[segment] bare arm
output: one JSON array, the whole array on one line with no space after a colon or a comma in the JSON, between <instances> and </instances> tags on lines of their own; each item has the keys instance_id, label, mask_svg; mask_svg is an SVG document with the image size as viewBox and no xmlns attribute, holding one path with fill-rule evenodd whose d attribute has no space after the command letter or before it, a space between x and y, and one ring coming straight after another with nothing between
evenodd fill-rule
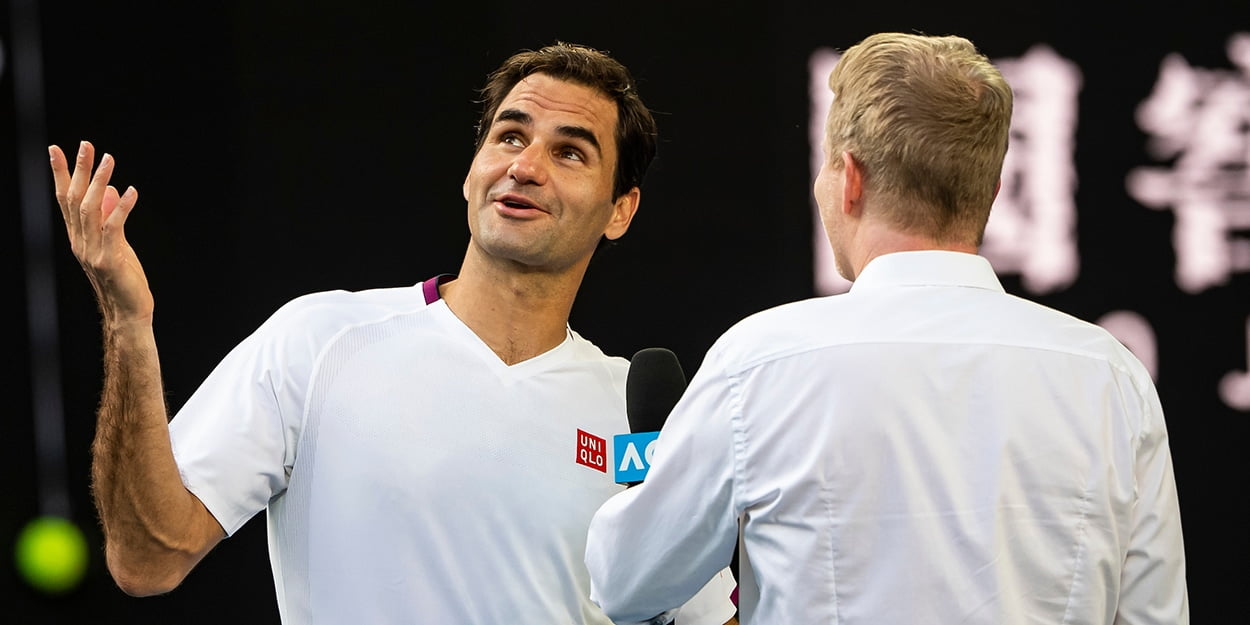
<instances>
[{"instance_id":1,"label":"bare arm","mask_svg":"<svg viewBox=\"0 0 1250 625\"><path fill-rule=\"evenodd\" d=\"M183 486L172 451L157 351L152 326L153 298L141 265L125 237L124 224L138 197L132 186L122 195L109 183L115 165L111 156L105 153L93 175L94 149L90 142L81 143L72 176L65 156L56 145L49 148L56 192L73 252L92 284L103 316L104 380L93 449L92 490L103 528L108 569L121 589L132 596L165 593L177 586L206 553L224 537L224 531L200 501Z\"/></svg>"}]
</instances>

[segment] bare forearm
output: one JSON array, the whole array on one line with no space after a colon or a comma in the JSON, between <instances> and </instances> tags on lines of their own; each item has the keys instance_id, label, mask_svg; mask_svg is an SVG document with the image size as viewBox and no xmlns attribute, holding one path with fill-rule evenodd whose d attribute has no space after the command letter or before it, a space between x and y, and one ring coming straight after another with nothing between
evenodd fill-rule
<instances>
[{"instance_id":1,"label":"bare forearm","mask_svg":"<svg viewBox=\"0 0 1250 625\"><path fill-rule=\"evenodd\" d=\"M105 320L105 375L93 452L93 494L104 528L108 566L119 585L130 594L155 594L173 589L221 536L221 530L203 522L211 517L205 508L182 484L172 451L158 357L150 322L124 324Z\"/></svg>"},{"instance_id":2,"label":"bare forearm","mask_svg":"<svg viewBox=\"0 0 1250 625\"><path fill-rule=\"evenodd\" d=\"M57 146L49 146L50 166L71 249L92 284L104 321L105 378L93 447L92 490L105 533L107 566L120 587L130 594L155 594L172 589L225 533L196 497L183 486L172 452L156 347L152 331L153 298L140 262L125 236L125 223L137 201L138 191L132 186L121 194L110 182L116 162L105 153L93 172L95 149L89 141L79 143L72 174L64 152Z\"/></svg>"}]
</instances>

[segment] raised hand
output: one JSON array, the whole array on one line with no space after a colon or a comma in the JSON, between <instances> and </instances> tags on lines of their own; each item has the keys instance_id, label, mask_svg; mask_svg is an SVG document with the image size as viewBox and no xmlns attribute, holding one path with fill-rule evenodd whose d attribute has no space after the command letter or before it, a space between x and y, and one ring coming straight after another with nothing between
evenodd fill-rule
<instances>
[{"instance_id":1,"label":"raised hand","mask_svg":"<svg viewBox=\"0 0 1250 625\"><path fill-rule=\"evenodd\" d=\"M150 322L155 304L141 264L125 236L124 225L137 200L138 192L133 186L121 194L109 182L115 166L112 156L105 153L93 174L94 148L90 142L82 141L79 147L72 176L65 155L58 146L49 146L49 152L57 199L65 222L72 251L92 283L106 323Z\"/></svg>"}]
</instances>

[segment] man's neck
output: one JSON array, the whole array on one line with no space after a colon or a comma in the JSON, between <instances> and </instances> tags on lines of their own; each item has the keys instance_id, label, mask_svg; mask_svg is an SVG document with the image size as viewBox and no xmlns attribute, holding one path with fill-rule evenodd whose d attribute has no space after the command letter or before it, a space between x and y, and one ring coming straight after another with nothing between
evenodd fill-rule
<instances>
[{"instance_id":1,"label":"man's neck","mask_svg":"<svg viewBox=\"0 0 1250 625\"><path fill-rule=\"evenodd\" d=\"M568 274L554 275L545 273L512 270L475 262L467 256L457 278L443 285L439 291L452 312L508 365L519 363L551 350L564 341L567 336L568 319L584 270Z\"/></svg>"},{"instance_id":2,"label":"man's neck","mask_svg":"<svg viewBox=\"0 0 1250 625\"><path fill-rule=\"evenodd\" d=\"M850 265L856 277L870 261L881 255L897 252L931 250L953 251L976 254L978 250L975 245L960 242L940 241L927 236L903 232L876 222L864 222L857 232L858 236L852 242L850 253Z\"/></svg>"}]
</instances>

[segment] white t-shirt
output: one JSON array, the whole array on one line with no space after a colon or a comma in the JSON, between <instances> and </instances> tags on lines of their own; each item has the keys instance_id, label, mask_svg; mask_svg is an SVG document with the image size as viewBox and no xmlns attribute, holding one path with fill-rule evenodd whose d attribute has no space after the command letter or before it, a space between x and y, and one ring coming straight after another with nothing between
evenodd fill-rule
<instances>
[{"instance_id":1,"label":"white t-shirt","mask_svg":"<svg viewBox=\"0 0 1250 625\"><path fill-rule=\"evenodd\" d=\"M288 625L415 623L610 623L591 601L583 558L588 521L601 503L621 489L595 451L610 459L612 435L628 431L623 391L628 361L608 356L570 330L563 344L535 358L508 367L439 300L428 305L421 287L327 292L301 297L285 305L223 360L170 422L171 438L184 483L231 534L259 511L267 508L271 559L283 622ZM733 580L722 574L707 588L713 599L703 615L686 613L678 623L724 623L733 613Z\"/></svg>"},{"instance_id":2,"label":"white t-shirt","mask_svg":"<svg viewBox=\"0 0 1250 625\"><path fill-rule=\"evenodd\" d=\"M695 591L697 580L729 559L741 531L741 619L744 624L871 623L882 625L1187 624L1185 561L1178 503L1162 408L1147 370L1113 336L1093 324L1005 293L989 263L981 256L949 252L906 252L875 257L847 293L785 305L752 316L732 328L714 345L662 429L646 482L609 500L591 522L587 556L594 596L620 622L639 620Z\"/></svg>"}]
</instances>

